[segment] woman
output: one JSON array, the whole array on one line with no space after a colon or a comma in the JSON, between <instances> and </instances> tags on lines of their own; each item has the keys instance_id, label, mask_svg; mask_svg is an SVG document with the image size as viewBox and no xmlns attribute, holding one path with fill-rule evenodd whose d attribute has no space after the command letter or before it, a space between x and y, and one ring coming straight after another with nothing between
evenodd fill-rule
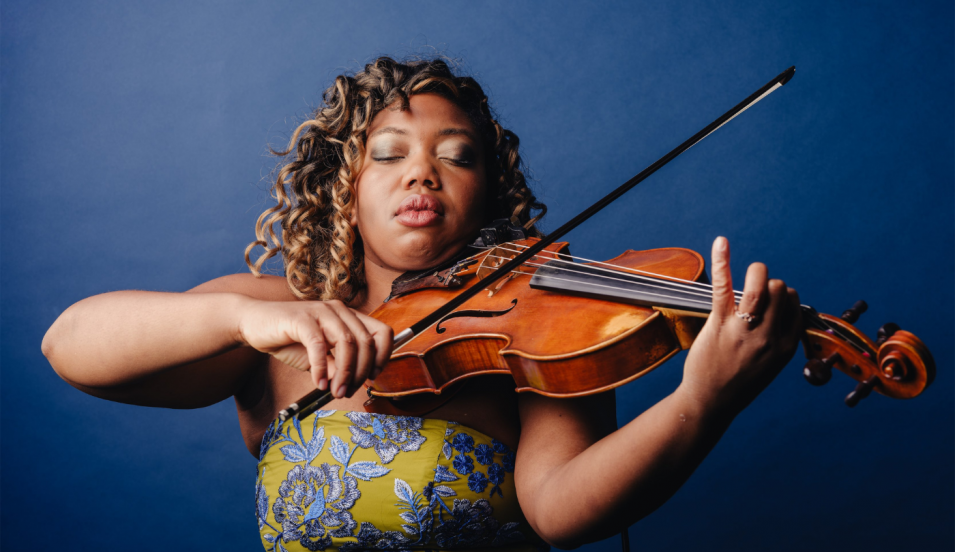
<instances>
[{"instance_id":1,"label":"woman","mask_svg":"<svg viewBox=\"0 0 955 552\"><path fill-rule=\"evenodd\" d=\"M528 393L518 395L507 377L479 377L425 418L382 416L356 391L386 368L394 330L368 315L390 295L393 281L403 274L435 268L461 257L484 223L505 217L534 234L543 209L524 182L516 136L496 123L481 87L471 78L455 76L441 60L401 63L382 57L354 76L338 76L314 117L297 128L290 144L296 158L282 168L272 191L279 203L259 217L256 243L267 251L254 263L246 256L254 274L224 276L181 294L124 291L87 298L64 312L47 333L42 349L59 375L76 387L100 398L136 404L182 408L202 407L234 395L246 446L260 460L255 507L265 549L433 549L549 545L567 549L614 534L657 508L681 486L741 410L775 377L795 351L801 329L797 294L778 280L768 280L765 265L751 265L738 308L733 301L727 240L718 237L712 251L713 311L687 357L682 384L668 397L617 430L613 393L576 399L554 399ZM304 421L275 422L277 411L314 388L330 389L336 399ZM263 262L281 252L286 278L259 275Z\"/></svg>"}]
</instances>

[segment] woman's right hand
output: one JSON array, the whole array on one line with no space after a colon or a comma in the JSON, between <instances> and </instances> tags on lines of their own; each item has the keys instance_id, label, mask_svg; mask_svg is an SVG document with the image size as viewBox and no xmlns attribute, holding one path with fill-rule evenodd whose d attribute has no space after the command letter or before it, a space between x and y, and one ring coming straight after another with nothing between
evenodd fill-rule
<instances>
[{"instance_id":1,"label":"woman's right hand","mask_svg":"<svg viewBox=\"0 0 955 552\"><path fill-rule=\"evenodd\" d=\"M302 371L310 371L314 385L321 390L330 389L336 398L351 396L368 379L375 379L389 360L393 343L393 331L391 327L371 317L353 310L340 301L307 301L281 302L251 299L242 309L237 330L239 341L259 351L270 354L283 363Z\"/></svg>"}]
</instances>

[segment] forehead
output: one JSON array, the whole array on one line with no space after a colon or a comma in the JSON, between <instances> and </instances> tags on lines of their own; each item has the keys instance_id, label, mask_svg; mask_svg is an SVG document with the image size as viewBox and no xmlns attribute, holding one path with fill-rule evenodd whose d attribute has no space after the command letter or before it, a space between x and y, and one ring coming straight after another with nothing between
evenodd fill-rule
<instances>
[{"instance_id":1,"label":"forehead","mask_svg":"<svg viewBox=\"0 0 955 552\"><path fill-rule=\"evenodd\" d=\"M396 104L384 109L376 115L368 129L368 137L373 136L377 130L390 127L412 132L416 130L433 131L438 132L450 128L462 128L472 132L476 138L476 130L470 119L463 110L449 100L437 94L418 94L410 97L408 109L403 110L397 109Z\"/></svg>"}]
</instances>

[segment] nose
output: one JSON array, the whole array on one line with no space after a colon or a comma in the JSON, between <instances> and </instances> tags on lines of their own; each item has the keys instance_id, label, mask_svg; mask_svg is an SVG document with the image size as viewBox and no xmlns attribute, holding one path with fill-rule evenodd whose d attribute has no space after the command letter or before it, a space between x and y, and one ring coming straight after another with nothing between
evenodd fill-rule
<instances>
[{"instance_id":1,"label":"nose","mask_svg":"<svg viewBox=\"0 0 955 552\"><path fill-rule=\"evenodd\" d=\"M441 188L441 182L434 161L430 155L425 152L420 152L408 158L407 170L405 173L403 181L405 187L410 189L416 186L423 186L433 190L437 190Z\"/></svg>"}]
</instances>

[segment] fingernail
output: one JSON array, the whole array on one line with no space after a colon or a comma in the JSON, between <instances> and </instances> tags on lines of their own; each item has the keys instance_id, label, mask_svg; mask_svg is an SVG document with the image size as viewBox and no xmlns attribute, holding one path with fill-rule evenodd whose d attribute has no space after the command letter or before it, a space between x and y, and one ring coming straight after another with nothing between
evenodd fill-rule
<instances>
[{"instance_id":1,"label":"fingernail","mask_svg":"<svg viewBox=\"0 0 955 552\"><path fill-rule=\"evenodd\" d=\"M727 240L724 236L719 236L716 240L716 249L719 251L725 251L727 246Z\"/></svg>"},{"instance_id":2,"label":"fingernail","mask_svg":"<svg viewBox=\"0 0 955 552\"><path fill-rule=\"evenodd\" d=\"M336 395L338 398L344 397L347 391L347 384L343 384L338 387L338 389Z\"/></svg>"},{"instance_id":3,"label":"fingernail","mask_svg":"<svg viewBox=\"0 0 955 552\"><path fill-rule=\"evenodd\" d=\"M324 391L326 390L328 386L328 382L326 378L321 378L318 383L318 389Z\"/></svg>"}]
</instances>

